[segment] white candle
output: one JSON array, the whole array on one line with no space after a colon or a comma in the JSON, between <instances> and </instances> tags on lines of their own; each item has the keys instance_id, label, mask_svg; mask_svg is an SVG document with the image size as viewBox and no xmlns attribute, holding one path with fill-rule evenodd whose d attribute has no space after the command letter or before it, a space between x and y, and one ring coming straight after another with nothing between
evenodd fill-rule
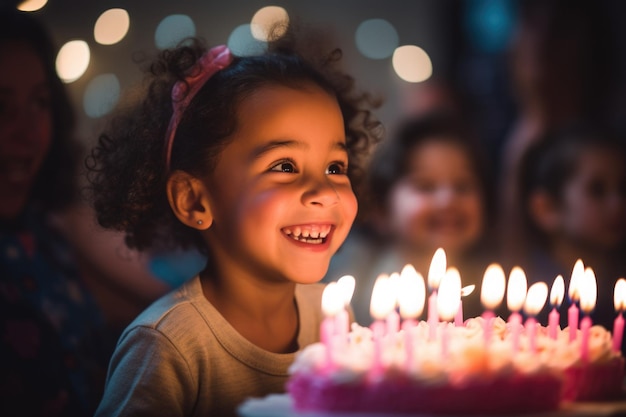
<instances>
[{"instance_id":1,"label":"white candle","mask_svg":"<svg viewBox=\"0 0 626 417\"><path fill-rule=\"evenodd\" d=\"M537 322L535 317L543 308L546 302L548 294L548 285L544 282L538 282L531 285L528 291L524 305L524 311L528 316L525 327L529 339L530 351L535 354L537 350L536 343L536 332Z\"/></svg>"},{"instance_id":2,"label":"white candle","mask_svg":"<svg viewBox=\"0 0 626 417\"><path fill-rule=\"evenodd\" d=\"M519 311L523 308L527 294L527 279L525 273L521 267L515 265L512 269L509 275L509 280L507 286L507 308L511 313L508 319L509 327L512 335L511 339L513 352L517 352L519 348L519 338L522 327L522 317Z\"/></svg>"},{"instance_id":3,"label":"white candle","mask_svg":"<svg viewBox=\"0 0 626 417\"><path fill-rule=\"evenodd\" d=\"M505 282L506 281L504 272L502 268L499 264L493 263L486 268L483 278L481 288L481 302L485 310L482 316L485 321L484 326L484 334L485 342L488 346L490 340L493 324L493 320L495 317L494 311L500 304L504 298Z\"/></svg>"}]
</instances>

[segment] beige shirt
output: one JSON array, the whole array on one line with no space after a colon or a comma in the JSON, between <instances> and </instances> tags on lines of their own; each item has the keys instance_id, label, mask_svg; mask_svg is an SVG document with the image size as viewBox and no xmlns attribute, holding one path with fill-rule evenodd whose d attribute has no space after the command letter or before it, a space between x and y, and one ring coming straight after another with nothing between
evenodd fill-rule
<instances>
[{"instance_id":1,"label":"beige shirt","mask_svg":"<svg viewBox=\"0 0 626 417\"><path fill-rule=\"evenodd\" d=\"M132 322L121 336L110 363L104 395L95 416L234 416L236 407L248 397L262 397L271 393L284 392L288 374L288 368L294 359L296 353L280 354L269 352L254 345L237 332L204 297L199 278L195 277L191 281L157 301ZM319 329L323 316L321 310L321 297L324 286L320 284L308 285L297 285L295 294L300 320L298 340L300 349L319 340Z\"/></svg>"}]
</instances>

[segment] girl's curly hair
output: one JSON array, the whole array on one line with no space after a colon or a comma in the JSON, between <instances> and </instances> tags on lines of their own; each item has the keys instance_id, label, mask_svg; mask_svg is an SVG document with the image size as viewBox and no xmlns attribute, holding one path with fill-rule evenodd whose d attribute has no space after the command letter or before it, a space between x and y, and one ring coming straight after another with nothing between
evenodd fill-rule
<instances>
[{"instance_id":1,"label":"girl's curly hair","mask_svg":"<svg viewBox=\"0 0 626 417\"><path fill-rule=\"evenodd\" d=\"M174 49L163 51L147 70L147 86L140 98L128 106L119 106L108 127L86 161L94 205L99 222L103 227L126 232L128 246L143 249L154 247L194 247L204 253L209 253L197 231L184 225L174 216L166 197L166 183L169 175L164 166L164 137L172 113L171 92L174 83L184 78L187 71L208 48L199 37L186 40ZM310 83L316 84L336 97L345 120L346 138L349 155L349 176L357 194L364 173L362 168L372 145L381 139L382 127L371 111L381 103L369 94L355 91L354 79L341 70L339 63L342 54L339 48L323 53L320 40L324 38L317 30L297 33L291 25L285 34L268 42L266 53L258 56L236 57L230 65L212 76L192 100L182 116L173 144L171 156L171 170L183 170L197 176L211 174L222 148L228 144L231 135L238 128L237 109L240 103L253 92L267 85L279 85L297 88Z\"/></svg>"}]
</instances>

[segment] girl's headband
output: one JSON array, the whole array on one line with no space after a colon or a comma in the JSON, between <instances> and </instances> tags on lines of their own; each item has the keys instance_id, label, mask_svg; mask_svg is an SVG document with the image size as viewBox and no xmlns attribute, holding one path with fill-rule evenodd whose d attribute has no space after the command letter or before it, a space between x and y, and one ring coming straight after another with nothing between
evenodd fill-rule
<instances>
[{"instance_id":1,"label":"girl's headband","mask_svg":"<svg viewBox=\"0 0 626 417\"><path fill-rule=\"evenodd\" d=\"M188 76L183 80L176 82L172 89L171 95L173 108L173 112L165 136L165 164L166 172L170 171L170 162L173 143L177 128L184 112L193 98L207 81L212 76L218 71L228 66L234 58L226 45L221 45L213 48L203 54L190 70Z\"/></svg>"}]
</instances>

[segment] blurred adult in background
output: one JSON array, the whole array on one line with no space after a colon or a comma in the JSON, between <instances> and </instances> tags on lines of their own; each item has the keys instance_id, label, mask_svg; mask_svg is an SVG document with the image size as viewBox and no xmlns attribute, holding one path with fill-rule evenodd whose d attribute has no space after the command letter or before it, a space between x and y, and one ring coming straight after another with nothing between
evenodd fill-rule
<instances>
[{"instance_id":1,"label":"blurred adult in background","mask_svg":"<svg viewBox=\"0 0 626 417\"><path fill-rule=\"evenodd\" d=\"M357 282L352 303L357 321L365 326L371 322L369 307L374 282L380 273L400 272L403 266L410 262L426 279L434 252L441 247L446 251L448 266L459 268L464 285L479 285L490 257L488 250L491 188L480 148L470 133L470 129L453 113L435 111L406 118L400 123L396 131L376 148L368 167L364 198L359 202L361 221L352 231L347 241L333 258L326 279L334 280L345 274L354 275ZM478 315L482 312L478 290L463 303L467 314Z\"/></svg>"},{"instance_id":2,"label":"blurred adult in background","mask_svg":"<svg viewBox=\"0 0 626 417\"><path fill-rule=\"evenodd\" d=\"M0 416L73 416L92 415L101 395L108 361L119 332L150 301L168 290L169 286L157 280L146 271L145 262L126 249L121 238L113 233L106 234L96 228L91 213L80 203L77 172L82 160L81 149L73 138L74 116L69 97L55 71L56 50L46 29L34 16L11 7L1 7L0 12Z\"/></svg>"},{"instance_id":3,"label":"blurred adult in background","mask_svg":"<svg viewBox=\"0 0 626 417\"><path fill-rule=\"evenodd\" d=\"M518 259L530 282L543 281L550 285L560 273L568 284L576 260L580 259L595 271L598 288L598 302L592 316L595 324L601 324L610 330L615 316L613 304L613 289L618 278L626 276L626 189L626 151L623 141L617 138L609 131L581 126L561 130L547 134L529 148L521 162L519 197L523 214L523 234L514 237L524 244L522 255Z\"/></svg>"},{"instance_id":4,"label":"blurred adult in background","mask_svg":"<svg viewBox=\"0 0 626 417\"><path fill-rule=\"evenodd\" d=\"M500 164L502 171L499 195L500 199L499 210L504 261L510 266L515 264L519 249L515 237L521 226L520 203L516 200L520 158L527 148L544 137L545 132L580 123L592 123L597 126L608 126L615 117L614 110L615 98L610 95L615 89L614 35L611 30L612 25L607 16L604 2L592 2L584 0L521 0L520 4L518 29L510 50L510 72L514 97L517 107L517 115L510 132L504 143Z\"/></svg>"}]
</instances>

